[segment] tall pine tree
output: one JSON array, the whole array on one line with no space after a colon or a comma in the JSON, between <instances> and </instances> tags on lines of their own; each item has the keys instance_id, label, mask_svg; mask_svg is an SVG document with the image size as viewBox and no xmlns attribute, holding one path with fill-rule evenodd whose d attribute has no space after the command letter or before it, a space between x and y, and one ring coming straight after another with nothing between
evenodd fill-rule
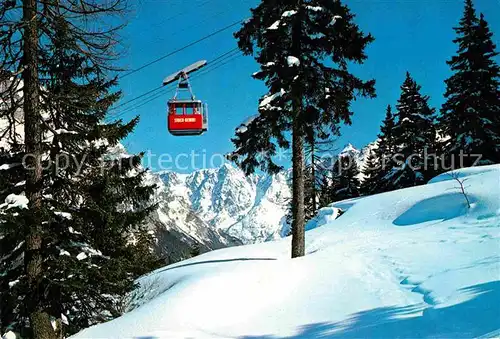
<instances>
[{"instance_id":1,"label":"tall pine tree","mask_svg":"<svg viewBox=\"0 0 500 339\"><path fill-rule=\"evenodd\" d=\"M399 167L402 167L404 175L410 175L411 176L401 180L410 180L405 183L399 181L398 187L406 187L424 183L434 175L435 171L435 163L430 156L435 154L437 141L435 126L435 109L431 108L428 103L429 97L421 94L421 88L411 76L409 72L407 72L405 81L401 87L401 95L396 106L398 111L396 115L397 121L394 131L395 150L398 155Z\"/></svg>"},{"instance_id":2,"label":"tall pine tree","mask_svg":"<svg viewBox=\"0 0 500 339\"><path fill-rule=\"evenodd\" d=\"M20 65L18 56L23 54L22 46L14 34L10 40L2 40L13 54L3 54L4 65L9 65L10 76L7 83L22 83L24 88L34 87L38 103L30 109L32 116L25 115L23 125L37 124L36 134L31 136L40 152L41 158L31 153L25 143L29 136L25 133L14 141L17 125L7 118L7 148L0 156L1 179L0 186L0 326L3 331L10 330L21 333L22 337L50 338L71 334L91 325L121 315L120 299L134 287L134 279L156 265L155 258L148 248L152 240L144 228L143 220L154 207L148 201L154 187L143 184L145 172L140 166L141 155L110 154L112 148L134 128L138 121L103 123L109 108L119 97L121 93L112 91L117 79L108 76L114 49L114 28L86 31L76 23L84 19L97 22L111 14L119 14L119 3L109 6L83 1L63 5L58 1L32 2L36 13L29 19L37 23L38 30L34 36L37 44L35 72L21 79L16 70ZM35 189L38 205L26 198L27 180L33 172L32 162L41 161L41 169ZM2 102L2 117L14 117L20 106L10 105L15 99ZM25 234L34 234L38 248L28 247L30 239ZM53 333L50 317L64 326ZM6 98L13 97L17 91L6 91ZM22 96L26 104L28 93L23 89ZM29 272L34 266L38 273L34 276ZM29 229L36 223L36 234ZM28 69L34 65L25 65Z\"/></svg>"},{"instance_id":3,"label":"tall pine tree","mask_svg":"<svg viewBox=\"0 0 500 339\"><path fill-rule=\"evenodd\" d=\"M392 108L389 104L386 109L386 114L381 126L377 141L377 146L374 151L375 155L374 156L378 161L378 168L374 169L375 173L370 173L370 177L374 176L365 187L366 194L372 194L385 192L391 189L390 175L395 165L394 159L395 153L395 139L394 135L395 121L395 117L392 111Z\"/></svg>"},{"instance_id":4,"label":"tall pine tree","mask_svg":"<svg viewBox=\"0 0 500 339\"><path fill-rule=\"evenodd\" d=\"M360 185L359 174L360 174L357 162L352 155L348 155L340 157L336 167L337 173L334 174L333 181L333 194L334 198L333 201L337 201L354 198L360 196Z\"/></svg>"},{"instance_id":5,"label":"tall pine tree","mask_svg":"<svg viewBox=\"0 0 500 339\"><path fill-rule=\"evenodd\" d=\"M440 132L444 138L443 151L446 162L447 169L473 165L478 160L477 155L481 155L481 164L500 163L500 69L494 57L499 56L492 38L492 34L483 15L478 18L471 0L466 0L464 14L459 24L455 29L457 37L454 41L458 46L457 54L447 62L454 74L446 81L446 100L441 109L441 116L439 120L439 126ZM467 155L461 157L461 153Z\"/></svg>"},{"instance_id":6,"label":"tall pine tree","mask_svg":"<svg viewBox=\"0 0 500 339\"><path fill-rule=\"evenodd\" d=\"M421 88L411 76L408 72L401 88L401 95L396 106L397 107L396 122L393 130L394 146L394 150L395 154L391 160L390 172L387 172L382 180L384 184L384 189L391 190L409 187L417 185L423 184L435 174L435 158L434 156L436 147L435 114L435 110L430 107L428 103L429 97L425 96L420 93Z\"/></svg>"},{"instance_id":7,"label":"tall pine tree","mask_svg":"<svg viewBox=\"0 0 500 339\"><path fill-rule=\"evenodd\" d=\"M363 167L361 171L363 175L363 179L361 184L360 191L363 195L370 195L376 193L376 190L379 178L379 175L381 168L380 162L376 155L375 151L369 150L368 154Z\"/></svg>"},{"instance_id":8,"label":"tall pine tree","mask_svg":"<svg viewBox=\"0 0 500 339\"><path fill-rule=\"evenodd\" d=\"M345 154L340 154L334 165L328 180L323 183L327 185L322 190L324 195L323 197L323 203L326 204L347 199L358 197L360 196L360 190L359 169L356 160L352 154L347 153Z\"/></svg>"},{"instance_id":9,"label":"tall pine tree","mask_svg":"<svg viewBox=\"0 0 500 339\"><path fill-rule=\"evenodd\" d=\"M380 132L378 135L377 147L376 151L379 156L388 156L392 157L395 151L394 131L395 125L395 117L392 111L392 108L389 104L386 109L386 114L383 122L380 128Z\"/></svg>"},{"instance_id":10,"label":"tall pine tree","mask_svg":"<svg viewBox=\"0 0 500 339\"><path fill-rule=\"evenodd\" d=\"M341 1L317 0L306 1L264 0L252 11L252 16L236 34L240 49L247 55L254 55L261 68L253 77L264 81L270 92L262 98L259 105L259 115L247 124L246 128L238 131L233 141L237 149L230 156L249 174L259 167L266 171L275 172L281 169L272 159L279 147L286 149L292 147L293 178L292 221L292 257L304 256L304 187L305 183L304 164L304 140L307 130L319 126L332 133L337 133L339 123L351 123L350 103L357 95L374 97L374 81L363 81L349 72L349 63L363 63L366 58L365 48L374 38L370 35L365 35L354 22L354 16ZM286 133L291 132L291 146Z\"/></svg>"}]
</instances>

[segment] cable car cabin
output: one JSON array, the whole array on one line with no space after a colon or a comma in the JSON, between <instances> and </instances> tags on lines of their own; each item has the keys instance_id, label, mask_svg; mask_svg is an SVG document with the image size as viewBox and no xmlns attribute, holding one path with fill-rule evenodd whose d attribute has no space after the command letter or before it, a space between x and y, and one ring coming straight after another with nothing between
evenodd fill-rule
<instances>
[{"instance_id":1,"label":"cable car cabin","mask_svg":"<svg viewBox=\"0 0 500 339\"><path fill-rule=\"evenodd\" d=\"M207 105L203 105L201 100L181 100L173 99L168 102L168 130L172 135L179 136L199 135L208 130L207 116L208 112Z\"/></svg>"},{"instance_id":2,"label":"cable car cabin","mask_svg":"<svg viewBox=\"0 0 500 339\"><path fill-rule=\"evenodd\" d=\"M168 129L171 134L176 136L199 135L206 131L208 127L208 109L206 104L204 105L200 100L196 100L191 88L188 74L193 72L205 66L207 61L201 60L165 78L163 82L164 86L178 80L177 87L174 97L168 103ZM185 93L189 91L190 99L178 99L179 92Z\"/></svg>"}]
</instances>

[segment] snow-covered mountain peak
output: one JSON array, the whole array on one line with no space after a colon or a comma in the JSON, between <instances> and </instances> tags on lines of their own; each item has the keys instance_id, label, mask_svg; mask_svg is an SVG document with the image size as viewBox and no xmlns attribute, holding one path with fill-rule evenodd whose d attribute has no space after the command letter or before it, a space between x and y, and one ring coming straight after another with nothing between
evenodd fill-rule
<instances>
[{"instance_id":1,"label":"snow-covered mountain peak","mask_svg":"<svg viewBox=\"0 0 500 339\"><path fill-rule=\"evenodd\" d=\"M197 216L213 229L225 231L245 243L259 242L280 237L283 217L286 212L290 194L288 183L288 177L286 173L280 173L276 175L256 175L246 176L242 170L228 163L216 168L202 169L187 175L180 175L174 172L160 172L159 176L166 186L170 186L170 192L180 198L186 199Z\"/></svg>"},{"instance_id":2,"label":"snow-covered mountain peak","mask_svg":"<svg viewBox=\"0 0 500 339\"><path fill-rule=\"evenodd\" d=\"M343 149L340 153L340 155L353 153L357 153L361 152L350 143L348 143Z\"/></svg>"},{"instance_id":3,"label":"snow-covered mountain peak","mask_svg":"<svg viewBox=\"0 0 500 339\"><path fill-rule=\"evenodd\" d=\"M290 170L281 172L275 175L261 174L246 175L240 168L228 163L216 168L201 169L188 174L181 174L171 171L158 172L158 176L166 187L172 200L180 200L208 227L213 230L224 232L246 244L276 239L282 237L284 230L288 229L285 219L291 199L291 190L289 185L292 174ZM372 143L359 151L352 144L347 144L339 154L352 156L361 170L368 153L373 147ZM362 179L364 175L360 174L358 178Z\"/></svg>"}]
</instances>

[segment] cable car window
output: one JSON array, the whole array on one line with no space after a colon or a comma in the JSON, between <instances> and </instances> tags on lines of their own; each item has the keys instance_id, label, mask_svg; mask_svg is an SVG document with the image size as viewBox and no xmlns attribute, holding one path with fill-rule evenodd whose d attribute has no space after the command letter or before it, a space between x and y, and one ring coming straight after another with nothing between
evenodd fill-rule
<instances>
[{"instance_id":1,"label":"cable car window","mask_svg":"<svg viewBox=\"0 0 500 339\"><path fill-rule=\"evenodd\" d=\"M187 106L186 109L186 114L191 115L195 114L194 113L194 108L191 106Z\"/></svg>"},{"instance_id":2,"label":"cable car window","mask_svg":"<svg viewBox=\"0 0 500 339\"><path fill-rule=\"evenodd\" d=\"M177 106L175 109L176 116L177 115L183 115L183 107L181 106Z\"/></svg>"}]
</instances>

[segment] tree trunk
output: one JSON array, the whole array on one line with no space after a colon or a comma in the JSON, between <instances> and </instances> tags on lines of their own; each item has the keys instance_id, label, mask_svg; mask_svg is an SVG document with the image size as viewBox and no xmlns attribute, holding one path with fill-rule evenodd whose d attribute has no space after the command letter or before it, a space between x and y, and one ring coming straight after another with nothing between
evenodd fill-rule
<instances>
[{"instance_id":1,"label":"tree trunk","mask_svg":"<svg viewBox=\"0 0 500 339\"><path fill-rule=\"evenodd\" d=\"M317 199L316 182L315 157L315 140L314 133L313 131L313 135L311 138L311 175L312 181L311 186L312 208L312 215L314 216L316 213L318 208L317 205Z\"/></svg>"},{"instance_id":2,"label":"tree trunk","mask_svg":"<svg viewBox=\"0 0 500 339\"><path fill-rule=\"evenodd\" d=\"M36 310L30 314L30 322L31 328L33 332L33 338L38 339L58 339L52 326L50 319L50 316L45 312Z\"/></svg>"},{"instance_id":3,"label":"tree trunk","mask_svg":"<svg viewBox=\"0 0 500 339\"><path fill-rule=\"evenodd\" d=\"M39 107L39 96L38 89L39 83L37 66L38 48L38 33L36 9L38 0L23 0L23 20L25 25L23 38L24 68L22 76L24 84L23 94L24 128L26 155L26 196L29 202L29 211L25 226L25 244L26 248L24 259L25 270L28 282L28 292L25 303L28 311L33 337L39 339L51 339L55 337L48 313L43 312L41 296L43 292L40 285L42 274L42 257L41 253L42 245L41 202L41 181L42 177L41 158L41 133Z\"/></svg>"},{"instance_id":4,"label":"tree trunk","mask_svg":"<svg viewBox=\"0 0 500 339\"><path fill-rule=\"evenodd\" d=\"M304 193L304 156L302 128L300 121L298 118L300 112L298 109L293 124L292 151L293 149L293 183L292 188L293 192L292 203L292 215L293 219L292 226L292 258L304 256L305 252L305 236Z\"/></svg>"},{"instance_id":5,"label":"tree trunk","mask_svg":"<svg viewBox=\"0 0 500 339\"><path fill-rule=\"evenodd\" d=\"M293 192L292 201L292 247L291 254L292 258L304 256L305 252L305 216L304 193L304 134L303 125L301 120L302 106L302 92L300 82L298 80L292 88L293 98L293 105L294 115L292 137L292 151L293 181L292 188ZM301 40L301 26L302 0L297 0L297 12L292 30L292 52L295 57L301 59L301 50L300 46ZM299 73L300 71L300 63L299 65Z\"/></svg>"}]
</instances>

